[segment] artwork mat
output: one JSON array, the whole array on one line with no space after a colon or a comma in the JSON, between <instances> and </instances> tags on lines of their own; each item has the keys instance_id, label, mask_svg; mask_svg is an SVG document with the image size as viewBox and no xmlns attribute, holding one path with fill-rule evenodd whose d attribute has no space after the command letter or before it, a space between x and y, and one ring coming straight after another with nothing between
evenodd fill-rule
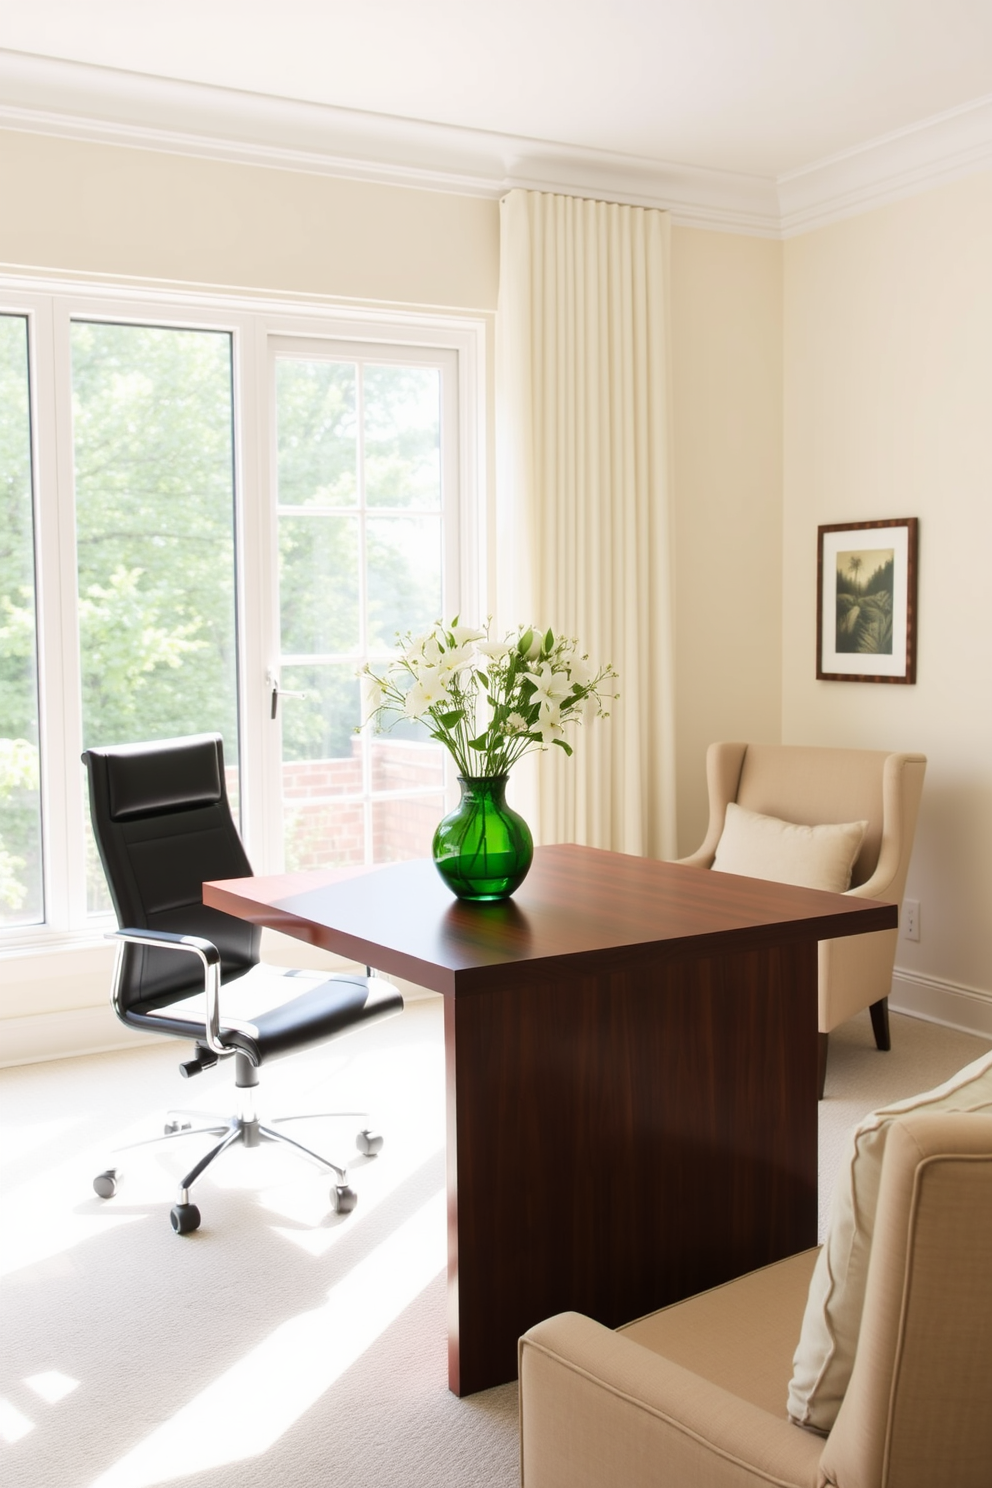
<instances>
[{"instance_id":1,"label":"artwork mat","mask_svg":"<svg viewBox=\"0 0 992 1488\"><path fill-rule=\"evenodd\" d=\"M916 643L916 590L917 518L822 525L818 529L817 620L817 679L822 680L904 683L915 683ZM836 648L837 558L840 552L893 551L893 654L839 652Z\"/></svg>"}]
</instances>

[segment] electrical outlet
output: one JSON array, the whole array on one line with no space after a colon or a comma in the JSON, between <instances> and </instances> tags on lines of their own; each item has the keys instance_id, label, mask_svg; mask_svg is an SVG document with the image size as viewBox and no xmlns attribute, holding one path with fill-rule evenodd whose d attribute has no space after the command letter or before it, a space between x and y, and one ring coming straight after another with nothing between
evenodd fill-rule
<instances>
[{"instance_id":1,"label":"electrical outlet","mask_svg":"<svg viewBox=\"0 0 992 1488\"><path fill-rule=\"evenodd\" d=\"M909 899L904 899L902 909L902 926L904 938L911 941L920 941L920 901Z\"/></svg>"}]
</instances>

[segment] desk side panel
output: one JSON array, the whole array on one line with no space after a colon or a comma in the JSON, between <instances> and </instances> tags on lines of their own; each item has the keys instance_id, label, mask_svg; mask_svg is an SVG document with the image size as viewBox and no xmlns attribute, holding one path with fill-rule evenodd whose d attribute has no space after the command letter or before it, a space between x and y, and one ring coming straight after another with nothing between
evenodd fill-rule
<instances>
[{"instance_id":1,"label":"desk side panel","mask_svg":"<svg viewBox=\"0 0 992 1488\"><path fill-rule=\"evenodd\" d=\"M816 948L812 942L729 954L646 960L613 972L508 978L500 990L451 999L447 1002L451 1385L460 1395L515 1377L517 1336L543 1317L574 1308L612 1326L815 1244L817 1183Z\"/></svg>"}]
</instances>

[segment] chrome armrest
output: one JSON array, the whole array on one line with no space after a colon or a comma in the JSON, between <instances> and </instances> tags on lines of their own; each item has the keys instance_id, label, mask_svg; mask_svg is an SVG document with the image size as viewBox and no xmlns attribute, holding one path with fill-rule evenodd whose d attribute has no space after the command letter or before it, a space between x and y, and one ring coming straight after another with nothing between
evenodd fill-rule
<instances>
[{"instance_id":1,"label":"chrome armrest","mask_svg":"<svg viewBox=\"0 0 992 1488\"><path fill-rule=\"evenodd\" d=\"M204 938L161 931L122 928L107 935L107 939L117 939L118 945L112 996L115 1008L119 1008L118 996L123 972L124 943L129 943L165 949L170 948L199 956L204 972L204 990L207 1008L207 1018L205 1026L205 1040L210 1050L219 1055L228 1055L232 1050L221 1043L219 1035L219 1001L221 960L219 952L213 944Z\"/></svg>"}]
</instances>

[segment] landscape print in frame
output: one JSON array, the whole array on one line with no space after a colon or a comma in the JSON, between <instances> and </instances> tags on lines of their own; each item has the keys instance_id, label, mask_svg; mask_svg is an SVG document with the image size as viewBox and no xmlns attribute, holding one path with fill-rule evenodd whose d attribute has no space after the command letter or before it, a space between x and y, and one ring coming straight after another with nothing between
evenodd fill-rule
<instances>
[{"instance_id":1,"label":"landscape print in frame","mask_svg":"<svg viewBox=\"0 0 992 1488\"><path fill-rule=\"evenodd\" d=\"M916 683L916 650L917 518L822 525L818 529L817 626L817 679L863 682Z\"/></svg>"}]
</instances>

